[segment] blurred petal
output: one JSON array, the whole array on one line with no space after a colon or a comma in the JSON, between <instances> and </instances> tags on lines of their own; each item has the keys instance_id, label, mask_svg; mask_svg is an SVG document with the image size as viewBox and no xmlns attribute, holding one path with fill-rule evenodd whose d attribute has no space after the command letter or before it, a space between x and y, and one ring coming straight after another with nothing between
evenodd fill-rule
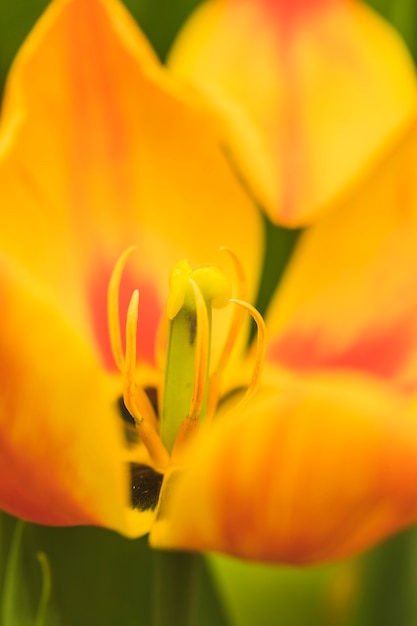
<instances>
[{"instance_id":1,"label":"blurred petal","mask_svg":"<svg viewBox=\"0 0 417 626\"><path fill-rule=\"evenodd\" d=\"M116 259L129 244L137 243L137 258L127 270L122 291L131 293L133 286L141 288L140 330L143 341L139 358L150 361L172 262L186 255L196 262L213 255L220 244L231 247L241 258L254 291L261 255L261 220L242 191L221 152L209 114L170 83L137 27L118 3L111 0L57 0L52 3L18 54L8 81L0 128L0 197L3 210L0 230L2 310L0 337L1 386L0 507L25 519L48 524L99 524L132 536L147 532L154 515L152 507L130 508L131 492L129 462L135 459L124 446L117 401L121 391L120 381L107 374L102 365L110 366L106 318L108 279ZM236 229L236 217L246 226L242 232Z\"/></svg>"},{"instance_id":2,"label":"blurred petal","mask_svg":"<svg viewBox=\"0 0 417 626\"><path fill-rule=\"evenodd\" d=\"M402 398L393 394L374 379L345 374L314 377L283 385L282 389L264 390L242 409L219 420L194 450L187 470L172 477L176 489L168 490L150 540L155 547L219 551L245 558L272 562L303 563L326 561L352 554L370 546L380 539L417 519L417 421Z\"/></svg>"},{"instance_id":3,"label":"blurred petal","mask_svg":"<svg viewBox=\"0 0 417 626\"><path fill-rule=\"evenodd\" d=\"M175 74L197 87L209 98L223 121L228 138L228 148L241 174L273 221L293 225L308 223L330 207L364 176L385 146L409 118L416 105L416 83L414 66L405 47L391 27L363 4L341 0L300 0L293 2L278 0L211 0L197 10L181 33L171 54L170 65Z\"/></svg>"},{"instance_id":4,"label":"blurred petal","mask_svg":"<svg viewBox=\"0 0 417 626\"><path fill-rule=\"evenodd\" d=\"M104 525L121 530L125 525L124 515L128 492L127 472L122 462L123 448L116 414L115 389L100 367L86 342L65 316L23 269L9 263L2 256L0 264L0 287L2 306L2 321L0 337L1 368L0 425L1 434L0 445L0 508L20 517L41 523L57 525L78 524Z\"/></svg>"},{"instance_id":5,"label":"blurred petal","mask_svg":"<svg viewBox=\"0 0 417 626\"><path fill-rule=\"evenodd\" d=\"M415 170L417 158L417 124L413 125L402 141L356 196L338 211L307 231L300 241L273 303L267 321L271 338L268 358L290 369L302 370L327 367L332 368L340 367L366 370L415 390L417 383L417 189Z\"/></svg>"},{"instance_id":6,"label":"blurred petal","mask_svg":"<svg viewBox=\"0 0 417 626\"><path fill-rule=\"evenodd\" d=\"M242 191L222 153L211 115L193 98L178 89L160 65L140 31L120 3L110 0L55 0L19 52L7 84L0 138L0 199L6 210L0 233L0 245L46 283L57 298L63 299L84 332L92 333L106 367L111 363L106 326L106 292L109 275L119 254L132 243L139 249L130 262L123 291L130 294L133 286L141 288L141 335L147 338L139 349L142 360L151 361L157 324L166 295L171 264L187 256L193 263L210 262L221 244L230 247L241 258L253 292L257 280L261 253L261 223L256 211Z\"/></svg>"}]
</instances>

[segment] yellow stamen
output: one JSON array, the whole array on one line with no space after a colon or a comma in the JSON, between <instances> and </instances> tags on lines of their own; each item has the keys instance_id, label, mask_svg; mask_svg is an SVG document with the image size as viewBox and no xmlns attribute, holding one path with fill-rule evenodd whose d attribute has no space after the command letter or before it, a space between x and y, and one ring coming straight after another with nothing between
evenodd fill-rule
<instances>
[{"instance_id":1,"label":"yellow stamen","mask_svg":"<svg viewBox=\"0 0 417 626\"><path fill-rule=\"evenodd\" d=\"M124 366L124 358L121 338L119 314L119 296L121 277L128 258L135 248L132 246L123 253L118 260L114 268L109 282L108 293L108 324L111 347L114 359L119 371L123 372Z\"/></svg>"},{"instance_id":2,"label":"yellow stamen","mask_svg":"<svg viewBox=\"0 0 417 626\"><path fill-rule=\"evenodd\" d=\"M241 308L236 307L232 317L227 339L224 345L221 353L214 373L219 375L224 371L242 325L243 319L243 312ZM235 253L227 248L223 247L220 249L229 255L233 262L237 280L237 289L236 300L244 301L246 296L245 277L241 263Z\"/></svg>"},{"instance_id":3,"label":"yellow stamen","mask_svg":"<svg viewBox=\"0 0 417 626\"><path fill-rule=\"evenodd\" d=\"M126 330L126 348L124 369L123 373L125 377L124 388L124 400L126 408L137 421L144 420L141 414L136 415L134 410L136 385L135 377L136 371L136 350L139 295L138 289L132 294L127 313Z\"/></svg>"},{"instance_id":4,"label":"yellow stamen","mask_svg":"<svg viewBox=\"0 0 417 626\"><path fill-rule=\"evenodd\" d=\"M198 419L204 400L209 350L209 323L206 305L203 297L196 283L190 278L190 283L193 289L195 298L197 326L196 333L196 338L195 371L194 386L189 415L190 419Z\"/></svg>"},{"instance_id":5,"label":"yellow stamen","mask_svg":"<svg viewBox=\"0 0 417 626\"><path fill-rule=\"evenodd\" d=\"M235 307L226 340L219 357L217 364L210 377L207 418L208 420L212 418L215 412L220 396L221 379L224 371L228 363L233 349L236 343L237 338L241 330L244 318L244 312L242 307ZM244 301L246 296L246 281L244 272L241 264L235 253L231 250L225 247L219 248L228 254L232 261L237 281L236 299L240 301Z\"/></svg>"},{"instance_id":6,"label":"yellow stamen","mask_svg":"<svg viewBox=\"0 0 417 626\"><path fill-rule=\"evenodd\" d=\"M165 469L169 464L169 456L159 437L157 430L157 424L150 401L146 394L141 387L136 385L136 355L137 327L139 296L138 290L134 290L129 305L127 316L126 329L126 347L124 373L125 378L123 395L125 406L134 419L136 427L141 439L154 462L159 469Z\"/></svg>"},{"instance_id":7,"label":"yellow stamen","mask_svg":"<svg viewBox=\"0 0 417 626\"><path fill-rule=\"evenodd\" d=\"M255 392L259 386L266 350L266 334L265 323L260 313L250 304L244 301L236 299L231 299L230 302L234 303L248 311L254 320L257 326L257 341L254 367L251 380L244 396L241 401L249 399Z\"/></svg>"}]
</instances>

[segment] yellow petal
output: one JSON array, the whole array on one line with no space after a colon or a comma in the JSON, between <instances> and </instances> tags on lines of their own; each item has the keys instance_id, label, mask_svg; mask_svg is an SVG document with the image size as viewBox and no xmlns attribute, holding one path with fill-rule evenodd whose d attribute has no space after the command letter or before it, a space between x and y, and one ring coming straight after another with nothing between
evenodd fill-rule
<instances>
[{"instance_id":1,"label":"yellow petal","mask_svg":"<svg viewBox=\"0 0 417 626\"><path fill-rule=\"evenodd\" d=\"M125 510L129 498L127 468L123 460L124 451L116 408L116 390L100 367L89 346L62 310L26 272L2 256L0 263L0 287L2 307L2 321L0 329L0 358L1 380L0 409L0 508L20 517L39 523L58 525L91 524L126 530Z\"/></svg>"},{"instance_id":2,"label":"yellow petal","mask_svg":"<svg viewBox=\"0 0 417 626\"><path fill-rule=\"evenodd\" d=\"M220 140L210 115L197 100L178 88L160 65L144 37L120 3L110 0L57 0L52 3L16 57L7 85L0 134L0 204L5 207L0 234L0 245L47 284L56 297L63 300L86 332L92 332L105 365L111 362L105 322L107 282L114 263L123 250L134 243L138 251L129 264L122 296L137 286L141 292L140 324L145 343L139 350L142 359L151 360L157 323L166 295L171 265L186 256L194 263L215 261L221 244L232 249L241 259L253 292L257 281L262 247L260 218L235 179L221 150Z\"/></svg>"},{"instance_id":3,"label":"yellow petal","mask_svg":"<svg viewBox=\"0 0 417 626\"><path fill-rule=\"evenodd\" d=\"M231 415L222 417L194 450L187 469L171 477L172 484L151 534L153 546L180 549L219 551L248 559L296 564L328 561L356 553L417 519L417 422L404 400L373 379L346 374L320 375L283 384L281 388L264 389L245 407Z\"/></svg>"},{"instance_id":4,"label":"yellow petal","mask_svg":"<svg viewBox=\"0 0 417 626\"><path fill-rule=\"evenodd\" d=\"M366 370L409 388L415 388L417 384L417 298L416 279L417 257L417 188L415 172L417 157L417 124L413 125L397 147L359 192L336 212L307 231L301 239L267 318L270 340L268 358L290 369L304 370L327 367L341 367Z\"/></svg>"},{"instance_id":5,"label":"yellow petal","mask_svg":"<svg viewBox=\"0 0 417 626\"><path fill-rule=\"evenodd\" d=\"M242 176L273 221L291 225L309 223L330 208L362 178L410 116L416 106L416 84L414 66L405 47L391 27L367 7L357 2L314 0L293 3L274 0L211 0L198 9L180 34L171 54L170 65L173 72L206 95L223 122L230 152Z\"/></svg>"},{"instance_id":6,"label":"yellow petal","mask_svg":"<svg viewBox=\"0 0 417 626\"><path fill-rule=\"evenodd\" d=\"M3 209L0 233L2 310L0 336L1 388L0 507L16 515L45 524L100 524L133 536L147 531L154 515L152 510L131 510L129 460L135 460L124 448L117 409L118 383L103 370L110 363L106 323L106 295L108 279L116 258L131 242L138 246L137 258L127 270L121 299L137 286L141 289L140 334L146 339L139 351L141 359L150 360L171 264L186 255L198 263L222 244L232 248L242 259L253 291L261 255L261 226L259 217L230 171L208 113L170 82L140 32L120 4L111 0L57 0L52 3L18 54L7 84L0 129L0 204ZM237 217L248 228L239 233L236 228Z\"/></svg>"}]
</instances>

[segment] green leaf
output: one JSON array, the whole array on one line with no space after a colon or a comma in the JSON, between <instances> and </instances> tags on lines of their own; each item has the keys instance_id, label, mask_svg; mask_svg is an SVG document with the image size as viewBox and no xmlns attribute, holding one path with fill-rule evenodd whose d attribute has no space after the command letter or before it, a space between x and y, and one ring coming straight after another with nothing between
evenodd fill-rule
<instances>
[{"instance_id":1,"label":"green leaf","mask_svg":"<svg viewBox=\"0 0 417 626\"><path fill-rule=\"evenodd\" d=\"M225 602L222 594L213 575L208 559L203 556L200 571L199 603L198 626L230 626L234 625L231 615Z\"/></svg>"},{"instance_id":2,"label":"green leaf","mask_svg":"<svg viewBox=\"0 0 417 626\"><path fill-rule=\"evenodd\" d=\"M153 551L153 578L154 582L153 597L153 626L213 626L226 626L231 623L227 618L225 610L219 599L219 596L213 584L212 576L205 560L201 555L189 552L161 551Z\"/></svg>"},{"instance_id":3,"label":"green leaf","mask_svg":"<svg viewBox=\"0 0 417 626\"><path fill-rule=\"evenodd\" d=\"M42 573L42 589L35 621L35 626L47 626L50 622L50 618L48 618L48 610L51 591L51 572L48 559L43 552L39 552L36 554Z\"/></svg>"},{"instance_id":4,"label":"green leaf","mask_svg":"<svg viewBox=\"0 0 417 626\"><path fill-rule=\"evenodd\" d=\"M399 32L405 40L415 60L417 60L417 3L413 0L369 0L369 4L388 20Z\"/></svg>"},{"instance_id":5,"label":"green leaf","mask_svg":"<svg viewBox=\"0 0 417 626\"><path fill-rule=\"evenodd\" d=\"M24 523L19 521L16 525L6 564L4 575L4 579L1 602L1 622L3 626L32 626L34 619L33 609L31 605L27 588L24 582L24 575L22 571L22 562Z\"/></svg>"},{"instance_id":6,"label":"green leaf","mask_svg":"<svg viewBox=\"0 0 417 626\"><path fill-rule=\"evenodd\" d=\"M228 610L233 626L252 626L256 624L264 626L356 626L355 622L347 621L358 589L362 581L360 569L356 561L350 561L326 567L295 568L256 564L226 557L212 556L208 561L224 603ZM370 622L366 625L375 624L379 622Z\"/></svg>"},{"instance_id":7,"label":"green leaf","mask_svg":"<svg viewBox=\"0 0 417 626\"><path fill-rule=\"evenodd\" d=\"M125 4L132 13L152 43L160 58L164 61L175 36L187 17L196 6L200 4L200 0L125 0Z\"/></svg>"},{"instance_id":8,"label":"green leaf","mask_svg":"<svg viewBox=\"0 0 417 626\"><path fill-rule=\"evenodd\" d=\"M301 233L301 229L288 229L272 224L264 214L265 240L265 254L262 275L262 280L258 296L257 307L263 315L284 273L288 263L295 248L298 238Z\"/></svg>"},{"instance_id":9,"label":"green leaf","mask_svg":"<svg viewBox=\"0 0 417 626\"><path fill-rule=\"evenodd\" d=\"M32 532L36 548L47 555L53 574L53 589L54 607L64 624L74 626L148 626L152 623L153 550L149 548L147 537L132 541L109 531L96 528L52 528L33 526ZM205 560L201 556L197 602L197 626L230 626L224 606Z\"/></svg>"},{"instance_id":10,"label":"green leaf","mask_svg":"<svg viewBox=\"0 0 417 626\"><path fill-rule=\"evenodd\" d=\"M417 622L417 598L416 591L417 569L417 532L415 528L393 537L362 557L360 564L363 574L363 582L359 588L354 608L353 617L355 626L367 626L374 624L381 626L414 626Z\"/></svg>"},{"instance_id":11,"label":"green leaf","mask_svg":"<svg viewBox=\"0 0 417 626\"><path fill-rule=\"evenodd\" d=\"M2 554L5 561L3 565L3 583L0 600L0 617L2 626L52 626L57 623L49 604L51 589L51 575L48 561L45 555L41 553L35 554L31 540L29 525L17 519L15 524L8 551L5 541L5 532L2 537ZM7 522L9 526L13 521L10 517Z\"/></svg>"}]
</instances>

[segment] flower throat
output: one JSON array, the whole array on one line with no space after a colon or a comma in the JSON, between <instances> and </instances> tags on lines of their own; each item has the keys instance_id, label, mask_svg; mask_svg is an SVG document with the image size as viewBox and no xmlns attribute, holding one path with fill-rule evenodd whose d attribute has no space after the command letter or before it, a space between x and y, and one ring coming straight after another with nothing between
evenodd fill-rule
<instances>
[{"instance_id":1,"label":"flower throat","mask_svg":"<svg viewBox=\"0 0 417 626\"><path fill-rule=\"evenodd\" d=\"M231 298L231 284L218 267L211 265L201 266L193 269L186 260L177 263L172 269L165 317L161 322L167 336L161 401L159 407L159 419L146 392L137 382L137 367L136 354L139 295L138 289L132 293L126 317L126 346L123 352L119 320L119 287L125 264L134 248L129 248L121 256L115 266L109 283L108 296L108 316L110 339L114 359L123 379L123 398L125 406L135 423L136 429L155 469L163 473L170 464L179 462L182 452L202 424L212 419L220 398L222 376L242 327L245 309L249 312L257 324L258 331L256 352L252 377L247 387L245 398L253 394L259 382L265 347L265 327L260 313L244 300L244 275L238 259L231 251L224 249L232 259L237 277L237 298ZM235 306L226 339L214 368L211 363L210 352L212 328L212 309L223 308L230 305Z\"/></svg>"}]
</instances>

